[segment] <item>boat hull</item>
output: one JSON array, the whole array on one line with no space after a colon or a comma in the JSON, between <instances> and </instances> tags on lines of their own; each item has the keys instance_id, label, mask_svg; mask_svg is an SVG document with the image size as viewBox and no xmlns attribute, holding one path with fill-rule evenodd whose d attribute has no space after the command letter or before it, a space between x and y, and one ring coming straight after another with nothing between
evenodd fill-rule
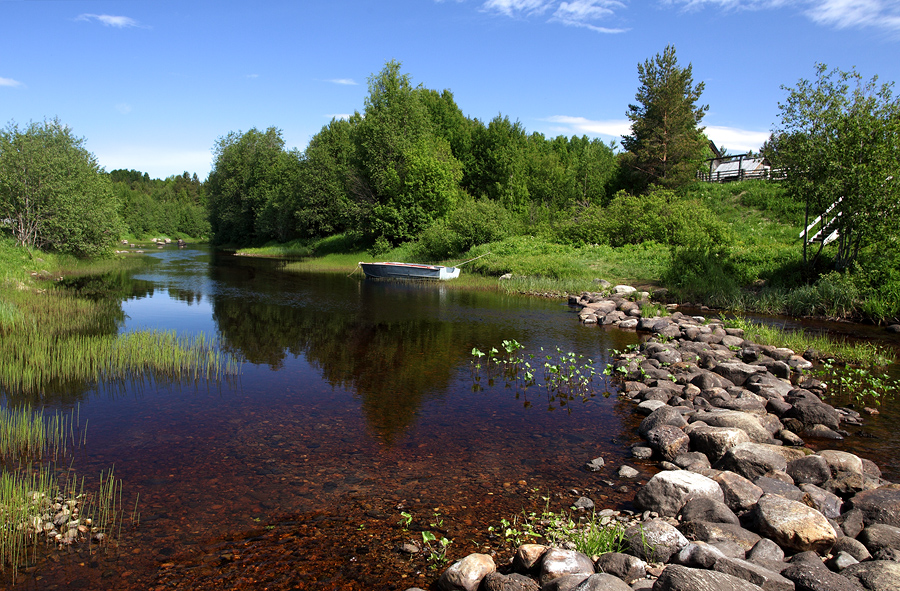
<instances>
[{"instance_id":1,"label":"boat hull","mask_svg":"<svg viewBox=\"0 0 900 591\"><path fill-rule=\"evenodd\" d=\"M458 267L448 267L436 265L428 265L392 262L364 263L358 263L367 278L378 279L413 279L446 280L457 278L460 271Z\"/></svg>"}]
</instances>

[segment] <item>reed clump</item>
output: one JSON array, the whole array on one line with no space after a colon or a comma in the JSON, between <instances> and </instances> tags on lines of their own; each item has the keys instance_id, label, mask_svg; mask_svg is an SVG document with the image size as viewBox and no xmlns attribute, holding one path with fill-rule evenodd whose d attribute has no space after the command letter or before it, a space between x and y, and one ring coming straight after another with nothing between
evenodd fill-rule
<instances>
[{"instance_id":1,"label":"reed clump","mask_svg":"<svg viewBox=\"0 0 900 591\"><path fill-rule=\"evenodd\" d=\"M121 308L113 301L103 298L95 300L77 297L62 290L49 290L42 293L1 293L0 298L0 388L9 393L42 393L50 384L77 381L93 383L132 379L143 376L174 379L217 379L238 373L239 367L232 357L220 351L216 343L202 334L194 336L179 336L173 331L155 330L116 334Z\"/></svg>"},{"instance_id":2,"label":"reed clump","mask_svg":"<svg viewBox=\"0 0 900 591\"><path fill-rule=\"evenodd\" d=\"M51 415L25 407L0 409L0 458L2 465L0 476L0 572L10 572L13 582L22 567L35 559L41 547L54 545L65 546L83 543L105 543L113 537L120 538L124 512L122 502L122 481L114 477L113 469L101 474L99 484L93 491L86 491L83 477L80 482L70 467L58 469L67 459L68 446L82 443L76 410L69 416L57 412ZM131 521L136 519L136 508ZM59 473L66 475L61 481Z\"/></svg>"}]
</instances>

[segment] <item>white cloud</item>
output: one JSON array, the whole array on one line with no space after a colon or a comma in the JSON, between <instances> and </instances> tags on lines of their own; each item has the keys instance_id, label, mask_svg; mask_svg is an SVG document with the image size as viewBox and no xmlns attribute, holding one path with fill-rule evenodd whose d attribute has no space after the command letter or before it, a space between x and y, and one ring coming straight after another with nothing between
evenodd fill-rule
<instances>
[{"instance_id":1,"label":"white cloud","mask_svg":"<svg viewBox=\"0 0 900 591\"><path fill-rule=\"evenodd\" d=\"M536 15L542 15L552 10L552 14L548 22L554 22L569 26L583 27L596 32L605 33L619 33L627 31L627 29L605 27L598 25L597 21L613 18L616 10L625 9L625 4L617 0L576 0L560 2L549 0L486 0L482 6L482 10L486 12L493 12L514 18L528 17Z\"/></svg>"},{"instance_id":2,"label":"white cloud","mask_svg":"<svg viewBox=\"0 0 900 591\"><path fill-rule=\"evenodd\" d=\"M697 10L710 6L728 10L755 10L776 9L786 7L797 7L814 23L839 29L850 28L879 28L894 31L900 31L900 0L662 0L667 5L682 5L685 10Z\"/></svg>"},{"instance_id":3,"label":"white cloud","mask_svg":"<svg viewBox=\"0 0 900 591\"><path fill-rule=\"evenodd\" d=\"M102 15L84 13L76 17L76 21L97 21L107 26L118 28L138 27L139 23L135 20L129 17L124 16Z\"/></svg>"},{"instance_id":4,"label":"white cloud","mask_svg":"<svg viewBox=\"0 0 900 591\"><path fill-rule=\"evenodd\" d=\"M335 79L327 79L326 81L334 84L343 85L358 85L353 79L345 78L337 78Z\"/></svg>"},{"instance_id":5,"label":"white cloud","mask_svg":"<svg viewBox=\"0 0 900 591\"><path fill-rule=\"evenodd\" d=\"M124 115L129 114L132 110L131 104L126 103L120 103L115 105L115 109L120 113Z\"/></svg>"},{"instance_id":6,"label":"white cloud","mask_svg":"<svg viewBox=\"0 0 900 591\"><path fill-rule=\"evenodd\" d=\"M900 31L900 2L888 0L820 0L812 3L805 13L815 22L840 29L847 28L863 28L872 27Z\"/></svg>"},{"instance_id":7,"label":"white cloud","mask_svg":"<svg viewBox=\"0 0 900 591\"><path fill-rule=\"evenodd\" d=\"M0 87L14 87L12 88L24 86L23 83L13 79L0 77Z\"/></svg>"},{"instance_id":8,"label":"white cloud","mask_svg":"<svg viewBox=\"0 0 900 591\"><path fill-rule=\"evenodd\" d=\"M545 121L556 124L552 129L553 133L569 136L576 135L601 136L618 141L623 136L631 134L631 123L629 119L613 120L591 120L583 117L565 116L561 115L546 118ZM705 134L718 146L724 145L730 152L737 153L751 151L757 151L769 137L770 131L755 131L723 126L705 126Z\"/></svg>"},{"instance_id":9,"label":"white cloud","mask_svg":"<svg viewBox=\"0 0 900 591\"><path fill-rule=\"evenodd\" d=\"M507 16L512 17L523 15L541 14L547 11L553 3L547 0L486 0L481 8L488 12L498 12Z\"/></svg>"},{"instance_id":10,"label":"white cloud","mask_svg":"<svg viewBox=\"0 0 900 591\"><path fill-rule=\"evenodd\" d=\"M758 151L765 142L770 137L770 132L766 131L754 131L722 126L706 126L705 133L717 146L725 146L729 153L738 153L752 151Z\"/></svg>"},{"instance_id":11,"label":"white cloud","mask_svg":"<svg viewBox=\"0 0 900 591\"><path fill-rule=\"evenodd\" d=\"M547 118L544 120L559 125L553 129L558 133L569 136L574 135L599 135L617 138L623 135L629 134L631 130L631 124L629 120L592 120L582 117L577 117L560 115Z\"/></svg>"},{"instance_id":12,"label":"white cloud","mask_svg":"<svg viewBox=\"0 0 900 591\"><path fill-rule=\"evenodd\" d=\"M562 2L554 13L551 20L570 26L584 27L599 33L621 33L627 31L627 29L603 27L593 24L596 20L609 18L615 15L614 9L624 9L625 5L614 0L575 0L571 2Z\"/></svg>"},{"instance_id":13,"label":"white cloud","mask_svg":"<svg viewBox=\"0 0 900 591\"><path fill-rule=\"evenodd\" d=\"M254 73L255 74L250 74L246 75L246 78L251 79L255 79L259 77L259 75Z\"/></svg>"}]
</instances>

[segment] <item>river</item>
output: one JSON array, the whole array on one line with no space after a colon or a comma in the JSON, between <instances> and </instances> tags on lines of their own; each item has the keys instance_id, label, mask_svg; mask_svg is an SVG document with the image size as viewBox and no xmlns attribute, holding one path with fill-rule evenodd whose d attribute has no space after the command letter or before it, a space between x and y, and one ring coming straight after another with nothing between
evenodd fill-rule
<instances>
[{"instance_id":1,"label":"river","mask_svg":"<svg viewBox=\"0 0 900 591\"><path fill-rule=\"evenodd\" d=\"M49 408L76 409L87 436L71 467L90 486L101 471L113 468L123 484L124 524L117 548L65 549L43 553L16 586L23 589L258 589L374 589L427 587L440 573L440 562L425 551L411 556L399 550L403 542L422 542L422 532L450 540L446 557L453 561L473 551L504 553L507 537L493 535L488 528L531 511L567 509L582 494L603 507L626 507L635 486L614 476L622 463L638 467L645 481L656 469L630 460L627 447L638 440L632 404L603 394L613 388L598 372L587 396L568 400L547 389L515 387L500 375L491 382L483 369L475 379L473 347L485 351L514 339L538 360L559 350L591 358L600 373L613 351L638 342L637 334L582 325L565 302L458 289L450 285L367 281L356 275L285 271L283 262L215 254L201 246L148 252L149 264L116 282L123 298L120 330L171 329L183 334L205 333L241 362L240 376L217 383L139 383L89 386L49 402ZM852 438L874 459L896 443L880 438ZM897 415L891 410L865 427L885 431ZM582 469L586 461L603 456L607 468L594 474Z\"/></svg>"}]
</instances>

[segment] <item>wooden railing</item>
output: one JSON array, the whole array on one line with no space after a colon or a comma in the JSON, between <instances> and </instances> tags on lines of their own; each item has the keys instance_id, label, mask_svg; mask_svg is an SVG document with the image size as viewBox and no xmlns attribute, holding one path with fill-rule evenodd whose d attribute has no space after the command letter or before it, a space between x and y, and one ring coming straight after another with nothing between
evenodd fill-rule
<instances>
[{"instance_id":1,"label":"wooden railing","mask_svg":"<svg viewBox=\"0 0 900 591\"><path fill-rule=\"evenodd\" d=\"M766 168L755 170L733 170L721 172L714 172L710 173L701 171L697 173L698 180L706 182L728 182L755 179L771 180L775 181L784 179L783 171L779 169L770 169Z\"/></svg>"}]
</instances>

